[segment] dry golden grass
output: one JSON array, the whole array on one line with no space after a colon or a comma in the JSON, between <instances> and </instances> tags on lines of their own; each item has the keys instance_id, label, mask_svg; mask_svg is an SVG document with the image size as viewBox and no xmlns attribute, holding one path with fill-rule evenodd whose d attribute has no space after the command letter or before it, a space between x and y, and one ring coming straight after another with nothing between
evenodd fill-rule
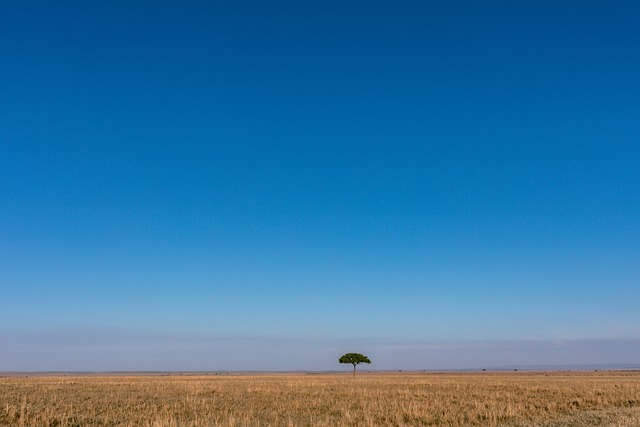
<instances>
[{"instance_id":1,"label":"dry golden grass","mask_svg":"<svg viewBox=\"0 0 640 427\"><path fill-rule=\"evenodd\" d=\"M545 426L549 427L590 426L640 426L640 372L547 373L454 373L360 374L355 380L349 375L176 376L0 377L0 426L430 426Z\"/></svg>"}]
</instances>

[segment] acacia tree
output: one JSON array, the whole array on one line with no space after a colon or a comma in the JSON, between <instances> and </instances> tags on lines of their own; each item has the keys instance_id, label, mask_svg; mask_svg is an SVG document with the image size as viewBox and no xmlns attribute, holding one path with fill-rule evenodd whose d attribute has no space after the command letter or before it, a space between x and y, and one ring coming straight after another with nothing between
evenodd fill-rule
<instances>
[{"instance_id":1,"label":"acacia tree","mask_svg":"<svg viewBox=\"0 0 640 427\"><path fill-rule=\"evenodd\" d=\"M361 354L355 353L347 353L339 358L339 363L344 364L353 364L353 375L355 378L356 370L356 366L361 363L371 364L371 362L368 357Z\"/></svg>"}]
</instances>

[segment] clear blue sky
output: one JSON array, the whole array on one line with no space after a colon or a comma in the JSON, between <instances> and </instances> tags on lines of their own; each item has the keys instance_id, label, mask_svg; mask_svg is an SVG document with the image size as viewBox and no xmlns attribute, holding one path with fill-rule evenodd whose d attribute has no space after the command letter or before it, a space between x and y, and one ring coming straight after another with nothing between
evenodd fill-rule
<instances>
[{"instance_id":1,"label":"clear blue sky","mask_svg":"<svg viewBox=\"0 0 640 427\"><path fill-rule=\"evenodd\" d=\"M0 370L223 369L340 369L336 359L347 350L368 354L378 369L440 369L512 364L640 363L640 3L636 1L495 1L319 2L3 1L0 16Z\"/></svg>"}]
</instances>

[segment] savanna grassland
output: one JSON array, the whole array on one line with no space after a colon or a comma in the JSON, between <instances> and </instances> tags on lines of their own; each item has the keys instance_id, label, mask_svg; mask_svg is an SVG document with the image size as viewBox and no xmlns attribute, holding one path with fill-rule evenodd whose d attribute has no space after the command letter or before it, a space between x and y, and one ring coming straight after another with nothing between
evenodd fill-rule
<instances>
[{"instance_id":1,"label":"savanna grassland","mask_svg":"<svg viewBox=\"0 0 640 427\"><path fill-rule=\"evenodd\" d=\"M243 375L123 376L76 376L0 377L0 426L339 426L640 426L640 372L618 372L484 373L405 373L399 374L363 373L354 379L350 375L322 374Z\"/></svg>"}]
</instances>

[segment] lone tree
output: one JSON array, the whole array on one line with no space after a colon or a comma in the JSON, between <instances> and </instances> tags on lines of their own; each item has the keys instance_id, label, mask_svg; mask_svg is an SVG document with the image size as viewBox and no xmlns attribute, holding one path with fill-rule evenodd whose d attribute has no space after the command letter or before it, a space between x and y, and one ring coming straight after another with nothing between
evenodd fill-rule
<instances>
[{"instance_id":1,"label":"lone tree","mask_svg":"<svg viewBox=\"0 0 640 427\"><path fill-rule=\"evenodd\" d=\"M355 353L347 353L339 358L339 363L344 364L353 364L353 375L355 378L356 370L356 366L361 363L371 364L371 362L368 357L361 354Z\"/></svg>"}]
</instances>

